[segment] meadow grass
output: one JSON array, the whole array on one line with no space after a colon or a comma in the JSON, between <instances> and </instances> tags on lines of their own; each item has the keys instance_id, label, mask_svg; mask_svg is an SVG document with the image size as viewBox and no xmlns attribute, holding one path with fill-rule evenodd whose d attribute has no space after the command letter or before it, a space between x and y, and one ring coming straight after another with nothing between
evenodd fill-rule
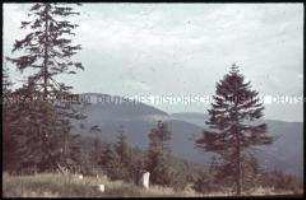
<instances>
[{"instance_id":1,"label":"meadow grass","mask_svg":"<svg viewBox=\"0 0 306 200\"><path fill-rule=\"evenodd\" d=\"M143 188L131 183L127 183L119 180L117 181L111 181L107 179L99 179L92 177L85 177L81 180L76 177L70 176L64 176L60 174L41 174L29 176L10 176L7 174L3 174L3 196L6 197L138 197L169 196L200 196L193 192L184 191L180 192L174 191L173 189L154 185L150 186L150 189ZM98 191L95 186L99 184L105 184L105 192Z\"/></svg>"},{"instance_id":2,"label":"meadow grass","mask_svg":"<svg viewBox=\"0 0 306 200\"><path fill-rule=\"evenodd\" d=\"M67 177L60 174L38 174L40 175L28 176L13 176L3 175L3 192L4 196L9 197L31 197L35 196L50 197L78 197L82 196L86 197L91 196L100 196L100 194L93 186L97 184L97 180L90 178L85 177L83 180L80 180L75 177Z\"/></svg>"},{"instance_id":3,"label":"meadow grass","mask_svg":"<svg viewBox=\"0 0 306 200\"><path fill-rule=\"evenodd\" d=\"M106 178L85 177L82 179L72 176L66 176L59 174L42 174L27 176L11 176L7 174L3 174L3 196L6 197L186 197L221 196L233 196L233 192L213 192L206 194L198 193L189 187L180 191L176 191L171 188L152 185L147 189L137 186L134 184L121 181L111 181ZM276 195L289 195L293 192L287 191L276 192L268 188L253 188L252 190L244 192L242 195L249 196ZM98 191L96 187L99 184L105 184L105 192Z\"/></svg>"}]
</instances>

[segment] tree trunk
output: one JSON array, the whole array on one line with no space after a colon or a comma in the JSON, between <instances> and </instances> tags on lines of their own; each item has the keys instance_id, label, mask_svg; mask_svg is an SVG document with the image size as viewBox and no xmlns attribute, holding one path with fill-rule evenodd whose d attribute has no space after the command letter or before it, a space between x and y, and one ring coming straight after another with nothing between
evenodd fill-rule
<instances>
[{"instance_id":1,"label":"tree trunk","mask_svg":"<svg viewBox=\"0 0 306 200\"><path fill-rule=\"evenodd\" d=\"M241 162L240 153L241 155L240 149L240 145L237 145L237 172L236 179L237 177L236 182L237 187L236 190L236 195L239 196L241 195L242 180L241 177L242 179L241 174L242 171L241 166Z\"/></svg>"},{"instance_id":2,"label":"tree trunk","mask_svg":"<svg viewBox=\"0 0 306 200\"><path fill-rule=\"evenodd\" d=\"M237 196L241 196L242 188L242 176L241 155L241 146L240 141L241 141L239 129L238 110L237 112L238 103L236 98L234 108L234 123L235 121L234 128L234 133L236 141L236 179L236 194ZM234 96L238 96L236 93Z\"/></svg>"},{"instance_id":3,"label":"tree trunk","mask_svg":"<svg viewBox=\"0 0 306 200\"><path fill-rule=\"evenodd\" d=\"M234 128L235 133L234 133L236 137L236 153L235 157L236 161L236 193L237 196L241 196L242 186L242 175L241 156L240 139L238 129L236 124Z\"/></svg>"}]
</instances>

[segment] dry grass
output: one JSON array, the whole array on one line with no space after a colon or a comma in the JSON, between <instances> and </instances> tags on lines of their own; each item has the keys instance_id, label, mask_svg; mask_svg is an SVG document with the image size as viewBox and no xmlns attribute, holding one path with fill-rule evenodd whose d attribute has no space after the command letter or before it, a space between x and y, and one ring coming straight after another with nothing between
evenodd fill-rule
<instances>
[{"instance_id":1,"label":"dry grass","mask_svg":"<svg viewBox=\"0 0 306 200\"><path fill-rule=\"evenodd\" d=\"M3 195L6 197L37 197L63 197L96 196L100 196L99 192L94 190L93 186L97 185L100 181L103 184L106 180L97 181L99 180L91 178L84 177L84 179L80 180L75 177L69 176L65 176L58 174L41 174L34 176L13 176L3 175Z\"/></svg>"},{"instance_id":2,"label":"dry grass","mask_svg":"<svg viewBox=\"0 0 306 200\"><path fill-rule=\"evenodd\" d=\"M126 183L122 181L110 181L106 178L102 178L98 179L93 177L85 177L81 180L76 177L70 176L64 176L60 174L41 174L34 176L10 176L4 173L3 178L3 196L6 197L171 197L186 197L221 196L230 196L235 195L229 191L217 192L206 194L197 193L189 186L182 191L176 191L170 188L151 185L149 189L142 188L130 183ZM280 195L293 194L291 191L276 192L268 188L255 188L251 190L243 193L243 195L249 196L274 195ZM97 190L94 186L99 184L105 184L105 192L103 193Z\"/></svg>"},{"instance_id":3,"label":"dry grass","mask_svg":"<svg viewBox=\"0 0 306 200\"><path fill-rule=\"evenodd\" d=\"M275 188L268 188L256 187L258 188L254 188L249 191L243 193L244 195L251 196L249 195L254 196L259 196L276 195L294 195L296 194L292 191L287 190L289 191L282 190L284 191L277 191L273 189Z\"/></svg>"},{"instance_id":4,"label":"dry grass","mask_svg":"<svg viewBox=\"0 0 306 200\"><path fill-rule=\"evenodd\" d=\"M289 191L282 190L284 191L277 191L273 189L275 188L269 188L255 187L257 188L253 188L247 191L243 191L242 194L242 196L267 196L284 195L298 195L292 191L287 190ZM207 196L235 196L235 192L230 189L223 189L223 191L217 192L212 192L204 195ZM301 192L298 194L302 194L302 190Z\"/></svg>"}]
</instances>

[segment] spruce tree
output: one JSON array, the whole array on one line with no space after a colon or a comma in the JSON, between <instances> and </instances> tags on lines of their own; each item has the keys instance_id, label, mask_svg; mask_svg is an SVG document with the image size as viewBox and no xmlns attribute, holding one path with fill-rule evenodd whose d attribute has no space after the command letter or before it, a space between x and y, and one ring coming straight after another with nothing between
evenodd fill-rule
<instances>
[{"instance_id":1,"label":"spruce tree","mask_svg":"<svg viewBox=\"0 0 306 200\"><path fill-rule=\"evenodd\" d=\"M117 142L115 146L116 153L117 153L120 160L119 160L121 164L127 166L129 164L131 157L131 149L127 140L127 136L123 133L121 133L117 138Z\"/></svg>"},{"instance_id":2,"label":"spruce tree","mask_svg":"<svg viewBox=\"0 0 306 200\"><path fill-rule=\"evenodd\" d=\"M33 161L40 165L41 170L58 166L61 160L68 160L62 156L67 156L68 146L68 138L72 139L75 137L68 137L71 128L70 119L75 118L79 119L83 117L72 106L73 102L67 100L71 92L72 87L58 81L58 75L69 74L76 74L75 69L84 69L80 62L74 61L73 56L81 49L81 45L74 45L70 37L74 35L73 31L78 25L70 22L68 17L79 14L70 6L53 3L35 3L30 9L28 16L30 20L21 22L21 29L28 32L23 39L15 41L13 50L12 52L20 51L20 56L14 58L10 57L6 58L10 61L22 72L26 70L32 73L28 78L26 84L15 94L22 99L20 106L23 114L18 123L24 133L17 137L24 137L28 140L21 140L24 144L18 146L26 145L23 149L22 153L29 156L28 161ZM61 144L60 140L64 141L63 146L58 146ZM27 97L30 101L24 101ZM34 154L40 155L35 157Z\"/></svg>"},{"instance_id":3,"label":"spruce tree","mask_svg":"<svg viewBox=\"0 0 306 200\"><path fill-rule=\"evenodd\" d=\"M136 185L140 185L140 180L141 176L144 171L145 167L145 151L141 150L140 148L136 146L136 147L132 149L132 159L130 165L131 170L130 171L133 181Z\"/></svg>"},{"instance_id":4,"label":"spruce tree","mask_svg":"<svg viewBox=\"0 0 306 200\"><path fill-rule=\"evenodd\" d=\"M15 155L18 160L18 164L16 166L20 172L25 168L39 168L41 171L55 167L54 160L59 149L57 145L61 143L54 141L55 137L59 142L58 137L60 132L56 131L56 116L54 112L50 112L53 109L51 104L47 103L40 99L35 94L35 86L29 77L28 84L14 91L12 96L17 97L16 101L12 102L11 108L15 111L14 122L10 127L11 129L10 134L17 143L15 147L16 155ZM46 114L48 117L48 121L44 121ZM41 111L43 110L48 110L48 113Z\"/></svg>"},{"instance_id":5,"label":"spruce tree","mask_svg":"<svg viewBox=\"0 0 306 200\"><path fill-rule=\"evenodd\" d=\"M259 98L258 97L258 92L252 89L250 82L245 82L244 76L240 72L238 67L234 64L231 68L230 72L223 77L216 85L216 93L213 97L214 102L211 105L212 108L208 110L210 118L206 123L209 127L209 129L203 131L202 137L196 140L196 146L202 150L214 152L220 155L224 161L224 173L230 174L234 179L236 186L236 194L241 196L242 178L242 160L246 153L245 149L255 145L261 145L270 144L273 142L273 138L267 133L267 125L262 120L264 107Z\"/></svg>"},{"instance_id":6,"label":"spruce tree","mask_svg":"<svg viewBox=\"0 0 306 200\"><path fill-rule=\"evenodd\" d=\"M95 170L98 166L100 155L102 151L102 142L98 134L102 132L99 126L97 125L95 125L90 128L90 133L95 134L93 144L90 154L91 165L91 171L93 172L97 171Z\"/></svg>"},{"instance_id":7,"label":"spruce tree","mask_svg":"<svg viewBox=\"0 0 306 200\"><path fill-rule=\"evenodd\" d=\"M150 141L149 143L148 156L146 164L146 170L148 170L151 174L151 179L152 183L163 185L169 185L171 182L171 172L172 174L169 164L169 157L171 152L169 144L169 142L171 139L171 131L170 131L167 123L166 122L158 121L157 126L156 128L151 129L151 130L148 136Z\"/></svg>"},{"instance_id":8,"label":"spruce tree","mask_svg":"<svg viewBox=\"0 0 306 200\"><path fill-rule=\"evenodd\" d=\"M117 155L114 149L114 146L110 143L105 143L103 146L98 163L102 168L102 171L109 177L113 179L116 178L113 174L114 174L113 171L116 166Z\"/></svg>"},{"instance_id":9,"label":"spruce tree","mask_svg":"<svg viewBox=\"0 0 306 200\"><path fill-rule=\"evenodd\" d=\"M12 83L9 77L8 69L6 65L4 65L2 73L2 96L1 100L2 106L2 117L3 121L2 130L4 134L3 135L3 146L5 147L3 150L3 164L4 170L5 170L11 173L16 165L15 147L16 143L15 139L12 136L13 127L12 127L14 123L14 118L16 114L12 109L14 108L12 106L13 100L11 96L12 92L11 88L12 84Z\"/></svg>"},{"instance_id":10,"label":"spruce tree","mask_svg":"<svg viewBox=\"0 0 306 200\"><path fill-rule=\"evenodd\" d=\"M37 85L38 89L43 91L43 96L44 100L51 96L57 95L59 91L59 86L66 91L70 88L63 83L59 83L55 78L57 75L68 74L72 74L76 73L74 69L84 69L81 63L72 60L72 56L76 54L82 47L79 45L73 45L72 41L69 37L74 34L73 31L78 25L72 23L66 19L68 16L79 14L78 12L74 12L72 7L66 6L61 6L55 3L37 3L32 6L28 15L33 18L29 21L22 21L21 29L30 30L30 32L23 39L15 41L14 47L12 52L19 51L23 51L24 54L15 58L8 58L8 60L15 64L19 70L23 71L27 69L31 69L34 71L33 78L34 83Z\"/></svg>"},{"instance_id":11,"label":"spruce tree","mask_svg":"<svg viewBox=\"0 0 306 200\"><path fill-rule=\"evenodd\" d=\"M133 173L132 172L131 166L132 162L132 149L129 144L128 141L128 139L126 135L126 132L123 126L120 126L119 130L118 131L119 133L117 137L117 141L115 145L115 151L117 156L115 158L117 159L114 159L117 164L117 177L118 179L122 179L128 181L132 180Z\"/></svg>"}]
</instances>

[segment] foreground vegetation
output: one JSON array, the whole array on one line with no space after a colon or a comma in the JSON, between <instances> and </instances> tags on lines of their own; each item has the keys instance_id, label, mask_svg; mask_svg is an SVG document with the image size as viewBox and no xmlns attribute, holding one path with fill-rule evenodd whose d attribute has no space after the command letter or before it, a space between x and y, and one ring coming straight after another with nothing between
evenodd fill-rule
<instances>
[{"instance_id":1,"label":"foreground vegetation","mask_svg":"<svg viewBox=\"0 0 306 200\"><path fill-rule=\"evenodd\" d=\"M84 177L84 179L78 179L77 177L69 176L64 176L60 174L52 174L50 173L27 176L11 176L5 173L3 176L3 196L6 197L120 197L149 197L156 196L160 197L165 196L187 197L188 196L192 197L211 196L230 196L235 193L225 189L219 192L201 193L195 192L192 188L188 187L180 191L177 191L171 188L154 185L147 189L142 188L133 184L118 180L119 181L111 181L105 177L98 178L94 177ZM275 191L271 188L265 188L257 187L243 193L242 195L250 195L254 196L269 195L294 195L293 191ZM94 187L99 184L105 184L105 192L101 192ZM303 194L301 190L299 194Z\"/></svg>"},{"instance_id":2,"label":"foreground vegetation","mask_svg":"<svg viewBox=\"0 0 306 200\"><path fill-rule=\"evenodd\" d=\"M153 186L148 190L145 189L130 183L125 182L120 180L116 181L111 181L105 177L100 178L90 177L85 177L81 180L76 177L70 176L63 176L60 174L44 174L27 176L11 176L6 173L3 177L3 195L6 197L92 197L115 196L127 197L130 196L201 196L193 192L184 191L180 192L174 192L174 190L170 188L165 188L157 186ZM94 187L99 184L105 184L105 192L102 192Z\"/></svg>"}]
</instances>

